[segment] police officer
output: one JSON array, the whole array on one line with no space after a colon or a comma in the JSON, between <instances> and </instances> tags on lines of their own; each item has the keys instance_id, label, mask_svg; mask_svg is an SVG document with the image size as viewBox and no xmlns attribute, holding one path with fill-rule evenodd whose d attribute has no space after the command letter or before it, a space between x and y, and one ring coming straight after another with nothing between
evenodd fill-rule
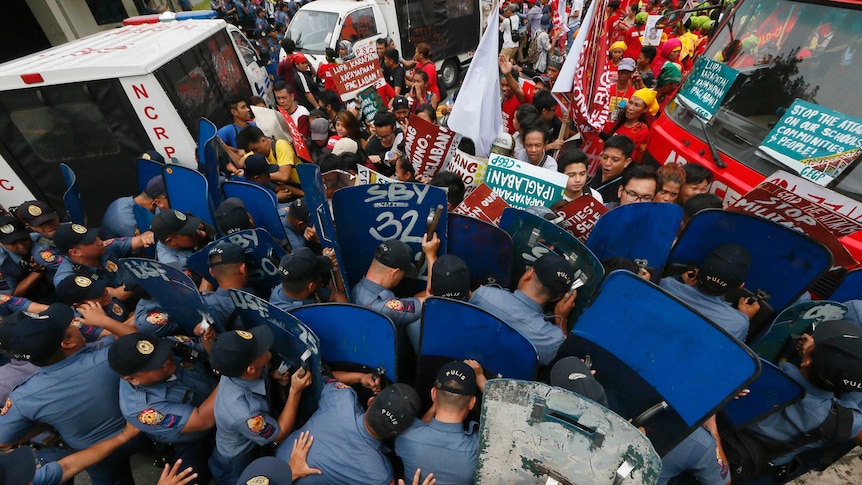
<instances>
[{"instance_id":1,"label":"police officer","mask_svg":"<svg viewBox=\"0 0 862 485\"><path fill-rule=\"evenodd\" d=\"M399 240L390 240L380 244L375 252L374 258L365 276L354 286L353 293L355 302L388 317L398 326L406 326L407 334L415 349L418 348L422 305L425 297L397 298L393 291L401 282L403 278L416 278L419 273L413 264L412 251L406 244ZM423 243L423 251L426 245L424 238Z\"/></svg>"},{"instance_id":2,"label":"police officer","mask_svg":"<svg viewBox=\"0 0 862 485\"><path fill-rule=\"evenodd\" d=\"M244 202L240 198L232 197L224 200L218 207L215 214L216 223L223 234L229 235L242 230L252 229L255 227L253 217L248 213Z\"/></svg>"},{"instance_id":3,"label":"police officer","mask_svg":"<svg viewBox=\"0 0 862 485\"><path fill-rule=\"evenodd\" d=\"M0 322L0 341L2 348L14 358L28 361L41 368L38 372L14 390L0 411L0 443L11 444L26 437L38 422L52 426L72 450L82 450L118 433L126 426L118 402L119 380L107 363L107 353L113 338L104 339L92 344L86 344L77 327L70 325L74 316L73 310L64 304L54 304L41 314L16 313ZM133 483L128 457L142 446L143 440L136 439L122 446L104 461L88 469L92 484ZM98 305L90 304L81 310L87 321L120 336L131 333L133 328L125 326L107 317Z\"/></svg>"},{"instance_id":4,"label":"police officer","mask_svg":"<svg viewBox=\"0 0 862 485\"><path fill-rule=\"evenodd\" d=\"M158 210L164 211L170 208L167 197L166 188L163 176L159 175L149 180L144 190L139 195L119 198L113 201L106 210L103 216L100 231L100 236L106 239L116 237L133 237L147 230L147 228L138 228L137 219L135 212L135 205L153 214Z\"/></svg>"},{"instance_id":5,"label":"police officer","mask_svg":"<svg viewBox=\"0 0 862 485\"><path fill-rule=\"evenodd\" d=\"M36 234L32 251L32 255L35 262L46 269L45 277L47 281L52 281L62 259L62 254L56 247L53 237L60 225L60 219L56 212L46 203L42 201L35 200L25 202L16 208L16 215L25 225L28 229Z\"/></svg>"},{"instance_id":6,"label":"police officer","mask_svg":"<svg viewBox=\"0 0 862 485\"><path fill-rule=\"evenodd\" d=\"M190 348L175 340L155 338L139 333L132 333L118 339L108 352L108 362L111 368L123 378L120 384L120 408L126 420L162 446L171 463L181 458L185 466L191 466L197 473L201 484L209 482L207 462L210 455L212 430L215 424L214 409L216 381L205 364L203 348L198 347ZM175 344L180 351L173 353ZM187 350L195 350L193 355Z\"/></svg>"},{"instance_id":7,"label":"police officer","mask_svg":"<svg viewBox=\"0 0 862 485\"><path fill-rule=\"evenodd\" d=\"M291 249L295 250L309 245L304 236L306 227L310 227L309 222L310 213L305 198L299 198L289 203L286 215L283 219L283 224L288 241L290 245Z\"/></svg>"},{"instance_id":8,"label":"police officer","mask_svg":"<svg viewBox=\"0 0 862 485\"><path fill-rule=\"evenodd\" d=\"M214 230L197 217L191 216L177 210L167 210L161 212L154 217L151 224L151 229L157 241L156 252L158 261L182 269L186 267L186 260L197 250L202 248L211 241Z\"/></svg>"},{"instance_id":9,"label":"police officer","mask_svg":"<svg viewBox=\"0 0 862 485\"><path fill-rule=\"evenodd\" d=\"M92 302L96 303L104 309L107 316L119 322L125 322L130 316L122 302L108 293L106 281L100 280L94 280L86 276L71 276L60 282L57 288L57 294L62 303L75 307Z\"/></svg>"},{"instance_id":10,"label":"police officer","mask_svg":"<svg viewBox=\"0 0 862 485\"><path fill-rule=\"evenodd\" d=\"M239 289L253 294L253 290L248 287L248 268L243 248L225 240L220 240L208 251L208 262L210 273L216 280L219 287L214 291L203 293L203 299L209 307L216 327L220 333L238 328L242 329L246 328L239 315L229 293L228 289Z\"/></svg>"},{"instance_id":11,"label":"police officer","mask_svg":"<svg viewBox=\"0 0 862 485\"><path fill-rule=\"evenodd\" d=\"M156 243L150 230L132 238L117 238L104 241L99 238L97 232L82 225L71 223L62 223L54 235L54 241L59 251L67 256L63 258L53 280L55 287L63 280L72 275L82 275L92 279L103 279L107 284L109 293L121 300L131 297L132 293L124 290L118 262L120 258L127 257L136 251Z\"/></svg>"},{"instance_id":12,"label":"police officer","mask_svg":"<svg viewBox=\"0 0 862 485\"><path fill-rule=\"evenodd\" d=\"M318 292L321 287L324 275L337 265L333 249L327 249L324 256L317 256L309 249L305 247L300 247L282 258L279 265L279 269L282 283L274 288L270 297L270 303L283 310L287 311L298 306L312 304L324 301L344 303L348 302L347 296L343 293L336 290L330 291L328 300L323 300Z\"/></svg>"},{"instance_id":13,"label":"police officer","mask_svg":"<svg viewBox=\"0 0 862 485\"><path fill-rule=\"evenodd\" d=\"M537 259L531 267L520 278L516 291L510 293L508 290L490 286L481 286L473 294L469 302L488 311L514 328L532 342L537 351L540 363L544 365L550 363L564 339L564 329L570 313L574 306L576 291L569 291L574 278L574 270L563 257L553 252L549 252ZM543 306L555 301L553 322L549 322L543 313Z\"/></svg>"},{"instance_id":14,"label":"police officer","mask_svg":"<svg viewBox=\"0 0 862 485\"><path fill-rule=\"evenodd\" d=\"M0 259L0 293L5 294L22 296L30 294L37 295L43 292L43 285L45 268L35 262L31 254L34 244L33 240L21 222L11 216L0 216Z\"/></svg>"},{"instance_id":15,"label":"police officer","mask_svg":"<svg viewBox=\"0 0 862 485\"><path fill-rule=\"evenodd\" d=\"M210 365L221 377L215 403L216 437L216 447L209 461L210 470L217 484L233 484L245 468L259 455L261 446L284 441L293 426L302 390L311 384L311 373L298 371L290 377L290 390L284 408L277 419L270 415L269 397L266 370L272 355L269 349L273 342L273 335L268 326L261 325L247 331L237 330L221 334L211 348Z\"/></svg>"},{"instance_id":16,"label":"police officer","mask_svg":"<svg viewBox=\"0 0 862 485\"><path fill-rule=\"evenodd\" d=\"M477 381L477 372L465 362L453 361L444 365L439 369L435 383L430 392L435 412L426 423L416 418L409 429L395 438L395 451L404 464L404 475L411 478L417 469L423 470L425 475L432 471L438 484L472 484L478 452L478 423L471 421L465 429L464 421L476 402L476 392L484 387L484 375L479 388Z\"/></svg>"}]
</instances>

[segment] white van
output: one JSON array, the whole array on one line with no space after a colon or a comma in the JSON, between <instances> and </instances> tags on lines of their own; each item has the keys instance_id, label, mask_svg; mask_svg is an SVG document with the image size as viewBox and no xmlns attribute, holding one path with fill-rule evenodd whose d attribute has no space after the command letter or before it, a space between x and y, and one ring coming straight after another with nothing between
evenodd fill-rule
<instances>
[{"instance_id":1,"label":"white van","mask_svg":"<svg viewBox=\"0 0 862 485\"><path fill-rule=\"evenodd\" d=\"M111 200L136 192L136 159L146 150L155 149L167 159L175 158L181 165L194 166L199 118L206 117L220 127L232 121L222 102L232 96L257 94L272 103L271 83L247 39L238 28L216 19L158 22L157 16L147 16L136 21L154 21L99 33L0 65L0 204L7 208L33 198L45 200L60 210L65 187L59 165L64 162L76 172L90 224L97 224Z\"/></svg>"}]
</instances>

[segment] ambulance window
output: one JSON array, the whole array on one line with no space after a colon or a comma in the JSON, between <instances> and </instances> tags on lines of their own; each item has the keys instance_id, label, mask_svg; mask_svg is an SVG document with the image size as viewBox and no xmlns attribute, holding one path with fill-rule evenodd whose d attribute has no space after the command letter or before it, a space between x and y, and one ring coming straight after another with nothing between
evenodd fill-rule
<instances>
[{"instance_id":1,"label":"ambulance window","mask_svg":"<svg viewBox=\"0 0 862 485\"><path fill-rule=\"evenodd\" d=\"M243 58L244 65L249 65L253 63L257 60L253 50L250 46L248 41L244 35L239 32L233 31L231 35L239 51Z\"/></svg>"},{"instance_id":2,"label":"ambulance window","mask_svg":"<svg viewBox=\"0 0 862 485\"><path fill-rule=\"evenodd\" d=\"M23 109L13 111L10 115L12 122L27 142L42 160L48 162L61 162L67 160L106 156L119 153L120 149L117 138L110 128L97 105L89 100L77 101Z\"/></svg>"},{"instance_id":3,"label":"ambulance window","mask_svg":"<svg viewBox=\"0 0 862 485\"><path fill-rule=\"evenodd\" d=\"M347 40L353 43L360 40L373 36L377 34L377 28L373 12L371 8L364 8L349 14L346 18L342 28L340 40Z\"/></svg>"}]
</instances>

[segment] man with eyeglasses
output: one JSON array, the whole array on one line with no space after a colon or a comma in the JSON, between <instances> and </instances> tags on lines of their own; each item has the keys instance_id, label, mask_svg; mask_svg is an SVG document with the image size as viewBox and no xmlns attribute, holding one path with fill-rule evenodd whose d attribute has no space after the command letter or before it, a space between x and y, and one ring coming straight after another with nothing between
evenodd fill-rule
<instances>
[{"instance_id":1,"label":"man with eyeglasses","mask_svg":"<svg viewBox=\"0 0 862 485\"><path fill-rule=\"evenodd\" d=\"M649 202L653 201L657 186L657 177L655 169L650 166L634 164L629 166L622 172L621 179L621 183L618 189L618 194L619 202L607 204L609 208L640 202Z\"/></svg>"},{"instance_id":2,"label":"man with eyeglasses","mask_svg":"<svg viewBox=\"0 0 862 485\"><path fill-rule=\"evenodd\" d=\"M393 177L395 173L395 164L389 162L385 160L385 153L402 143L403 134L401 130L396 127L397 123L394 113L388 112L379 112L374 117L375 134L370 137L366 146L365 150L368 155L369 167L387 177Z\"/></svg>"}]
</instances>

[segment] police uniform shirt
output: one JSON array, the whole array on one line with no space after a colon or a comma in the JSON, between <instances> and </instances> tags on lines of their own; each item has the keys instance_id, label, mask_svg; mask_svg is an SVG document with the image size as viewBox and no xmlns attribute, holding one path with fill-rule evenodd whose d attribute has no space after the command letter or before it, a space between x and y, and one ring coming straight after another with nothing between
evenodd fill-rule
<instances>
[{"instance_id":1,"label":"police uniform shirt","mask_svg":"<svg viewBox=\"0 0 862 485\"><path fill-rule=\"evenodd\" d=\"M518 290L512 293L504 289L488 286L481 286L471 297L470 302L494 315L516 329L533 344L536 349L541 364L547 364L553 359L564 340L563 330L545 319L542 307L525 294Z\"/></svg>"},{"instance_id":2,"label":"police uniform shirt","mask_svg":"<svg viewBox=\"0 0 862 485\"><path fill-rule=\"evenodd\" d=\"M182 332L178 325L172 320L166 310L156 300L143 298L138 301L135 310L135 326L138 331L147 335L158 337L164 337Z\"/></svg>"},{"instance_id":3,"label":"police uniform shirt","mask_svg":"<svg viewBox=\"0 0 862 485\"><path fill-rule=\"evenodd\" d=\"M15 312L28 309L32 302L31 300L21 297L12 296L7 294L0 294L0 317L6 317Z\"/></svg>"},{"instance_id":4,"label":"police uniform shirt","mask_svg":"<svg viewBox=\"0 0 862 485\"><path fill-rule=\"evenodd\" d=\"M748 317L725 300L724 296L708 295L697 288L672 277L665 277L660 282L660 287L664 289L669 293L677 297L700 313L709 320L742 342L746 339L750 323Z\"/></svg>"},{"instance_id":5,"label":"police uniform shirt","mask_svg":"<svg viewBox=\"0 0 862 485\"><path fill-rule=\"evenodd\" d=\"M269 302L278 308L287 312L294 308L304 305L316 304L316 300L313 298L302 300L295 300L284 293L282 284L278 284L273 290L270 297Z\"/></svg>"},{"instance_id":6,"label":"police uniform shirt","mask_svg":"<svg viewBox=\"0 0 862 485\"><path fill-rule=\"evenodd\" d=\"M195 252L191 249L175 249L168 246L160 241L158 241L156 245L156 258L159 262L173 266L180 269L185 269L187 259Z\"/></svg>"},{"instance_id":7,"label":"police uniform shirt","mask_svg":"<svg viewBox=\"0 0 862 485\"><path fill-rule=\"evenodd\" d=\"M273 441L280 432L280 428L276 419L270 416L264 379L247 380L222 376L214 407L216 426L216 450L222 458L233 459L252 452L256 445L266 445Z\"/></svg>"},{"instance_id":8,"label":"police uniform shirt","mask_svg":"<svg viewBox=\"0 0 862 485\"><path fill-rule=\"evenodd\" d=\"M396 298L394 292L363 277L354 287L353 292L356 303L369 308L389 318L397 325L405 325L420 320L422 307L421 301L416 298Z\"/></svg>"},{"instance_id":9,"label":"police uniform shirt","mask_svg":"<svg viewBox=\"0 0 862 485\"><path fill-rule=\"evenodd\" d=\"M113 342L112 338L90 344L59 362L43 367L33 376L14 390L0 411L0 443L10 443L21 438L39 421L55 428L71 448L77 450L84 449L119 433L126 424L119 407L118 396L120 379L110 367L107 360L108 349Z\"/></svg>"},{"instance_id":10,"label":"police uniform shirt","mask_svg":"<svg viewBox=\"0 0 862 485\"><path fill-rule=\"evenodd\" d=\"M304 237L304 235L299 233L288 221L287 223L286 217L282 217L283 224L282 224L285 230L285 234L288 242L292 250L298 249L302 247L307 247L307 242Z\"/></svg>"},{"instance_id":11,"label":"police uniform shirt","mask_svg":"<svg viewBox=\"0 0 862 485\"><path fill-rule=\"evenodd\" d=\"M46 269L46 279L53 280L55 274L64 258L57 248L54 245L53 241L37 234L31 234L34 240L34 244L31 253L35 262Z\"/></svg>"},{"instance_id":12,"label":"police uniform shirt","mask_svg":"<svg viewBox=\"0 0 862 485\"><path fill-rule=\"evenodd\" d=\"M67 257L63 258L54 276L53 281L55 287L66 278L73 275L83 275L91 278L94 276L102 278L107 282L107 286L111 288L115 288L123 286L122 279L118 273L119 267L119 259L129 256L132 252L132 246L131 239L127 238L116 238L112 240L107 240L108 244L105 248L105 253L99 258L100 266L99 268L74 263Z\"/></svg>"},{"instance_id":13,"label":"police uniform shirt","mask_svg":"<svg viewBox=\"0 0 862 485\"><path fill-rule=\"evenodd\" d=\"M100 231L100 236L104 239L118 237L134 237L136 234L137 222L133 208L135 204L133 197L122 197L114 201L109 205L104 214L102 219Z\"/></svg>"},{"instance_id":14,"label":"police uniform shirt","mask_svg":"<svg viewBox=\"0 0 862 485\"><path fill-rule=\"evenodd\" d=\"M21 266L22 257L19 255L8 250L0 244L0 294L10 294L14 292L20 280L28 275Z\"/></svg>"},{"instance_id":15,"label":"police uniform shirt","mask_svg":"<svg viewBox=\"0 0 862 485\"><path fill-rule=\"evenodd\" d=\"M370 435L365 427L363 410L358 404L355 391L351 387L333 379L325 385L316 411L305 425L292 433L276 451L276 457L288 462L292 449L292 444L302 431L309 430L314 438L314 444L310 449L306 459L310 467L319 469L324 473L303 478L296 483L308 485L321 484L339 485L353 483L359 483L371 485L391 483L394 479L393 468L385 454L389 451L383 443Z\"/></svg>"},{"instance_id":16,"label":"police uniform shirt","mask_svg":"<svg viewBox=\"0 0 862 485\"><path fill-rule=\"evenodd\" d=\"M5 403L12 391L20 384L27 380L39 370L39 368L28 362L15 359L5 361L4 365L0 365L0 403Z\"/></svg>"},{"instance_id":17,"label":"police uniform shirt","mask_svg":"<svg viewBox=\"0 0 862 485\"><path fill-rule=\"evenodd\" d=\"M729 468L718 455L716 441L712 434L703 427L698 427L694 432L678 444L666 455L662 459L662 467L658 485L665 485L673 478L682 474L687 471L691 471L700 483L708 485L725 485L730 479Z\"/></svg>"},{"instance_id":18,"label":"police uniform shirt","mask_svg":"<svg viewBox=\"0 0 862 485\"><path fill-rule=\"evenodd\" d=\"M36 472L32 481L32 485L58 485L62 483L63 470L61 465L57 461L52 461L41 466Z\"/></svg>"},{"instance_id":19,"label":"police uniform shirt","mask_svg":"<svg viewBox=\"0 0 862 485\"><path fill-rule=\"evenodd\" d=\"M163 443L186 443L203 439L209 435L209 430L183 434L182 431L195 409L203 403L215 387L215 383L207 371L194 363L174 357L177 365L176 372L167 381L148 386L134 386L123 379L120 384L120 407L127 420L155 441Z\"/></svg>"},{"instance_id":20,"label":"police uniform shirt","mask_svg":"<svg viewBox=\"0 0 862 485\"><path fill-rule=\"evenodd\" d=\"M412 477L417 468L423 470L421 480L432 471L438 485L472 484L476 465L478 442L478 423L470 422L466 431L462 423L446 423L433 419L427 424L417 418L409 429L395 438L395 451L404 463L404 477Z\"/></svg>"},{"instance_id":21,"label":"police uniform shirt","mask_svg":"<svg viewBox=\"0 0 862 485\"><path fill-rule=\"evenodd\" d=\"M238 314L236 307L231 298L228 289L219 288L214 292L208 292L201 294L204 301L210 309L210 315L213 319L217 329L221 332L234 329L240 329L247 328ZM244 288L241 290L254 294L253 290L249 288Z\"/></svg>"}]
</instances>

